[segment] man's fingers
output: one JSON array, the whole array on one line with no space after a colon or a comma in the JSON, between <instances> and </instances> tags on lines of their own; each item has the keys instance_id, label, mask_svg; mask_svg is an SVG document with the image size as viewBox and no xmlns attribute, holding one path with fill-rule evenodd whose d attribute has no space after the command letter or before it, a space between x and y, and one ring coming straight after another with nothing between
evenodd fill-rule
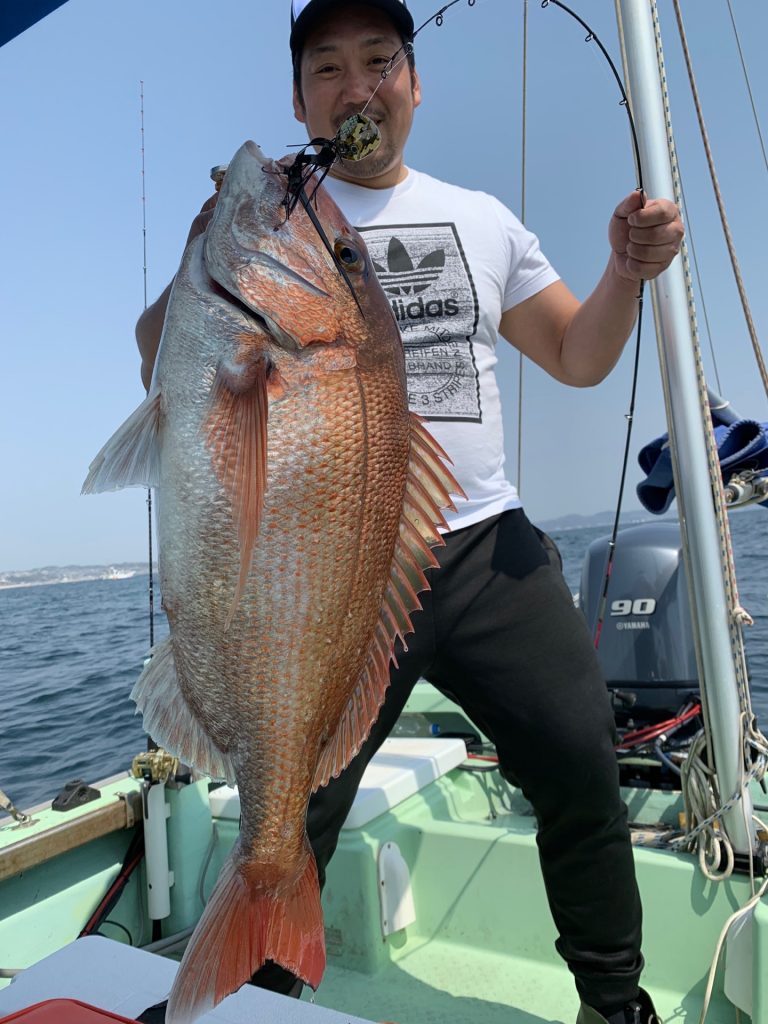
<instances>
[{"instance_id":1,"label":"man's fingers","mask_svg":"<svg viewBox=\"0 0 768 1024\"><path fill-rule=\"evenodd\" d=\"M638 260L628 256L624 256L622 260L621 276L628 279L639 282L641 280L649 281L654 279L660 275L667 267L667 263L646 262Z\"/></svg>"},{"instance_id":2,"label":"man's fingers","mask_svg":"<svg viewBox=\"0 0 768 1024\"><path fill-rule=\"evenodd\" d=\"M643 204L643 193L637 190L635 190L623 200L619 203L614 212L615 217L625 220L632 214L641 209Z\"/></svg>"},{"instance_id":3,"label":"man's fingers","mask_svg":"<svg viewBox=\"0 0 768 1024\"><path fill-rule=\"evenodd\" d=\"M625 198L616 208L609 230L609 237L616 261L616 268L621 276L634 281L655 279L668 267L679 252L684 232L678 209L674 203L666 199L649 199L642 205L643 196L637 192Z\"/></svg>"},{"instance_id":4,"label":"man's fingers","mask_svg":"<svg viewBox=\"0 0 768 1024\"><path fill-rule=\"evenodd\" d=\"M674 244L670 243L658 245L643 245L630 241L626 248L626 255L634 260L648 264L668 265L677 254L679 248Z\"/></svg>"},{"instance_id":5,"label":"man's fingers","mask_svg":"<svg viewBox=\"0 0 768 1024\"><path fill-rule=\"evenodd\" d=\"M679 221L679 215L676 205L667 200L650 200L644 208L635 211L628 215L628 222L631 227L639 227L643 228L669 224Z\"/></svg>"},{"instance_id":6,"label":"man's fingers","mask_svg":"<svg viewBox=\"0 0 768 1024\"><path fill-rule=\"evenodd\" d=\"M187 245L194 238L203 233L204 233L213 215L213 212L219 195L216 193L205 201L201 208L200 213L193 219L187 239Z\"/></svg>"},{"instance_id":7,"label":"man's fingers","mask_svg":"<svg viewBox=\"0 0 768 1024\"><path fill-rule=\"evenodd\" d=\"M650 245L678 244L682 237L682 232L671 227L667 222L663 224L645 227L630 227L627 236L629 241L639 244Z\"/></svg>"}]
</instances>

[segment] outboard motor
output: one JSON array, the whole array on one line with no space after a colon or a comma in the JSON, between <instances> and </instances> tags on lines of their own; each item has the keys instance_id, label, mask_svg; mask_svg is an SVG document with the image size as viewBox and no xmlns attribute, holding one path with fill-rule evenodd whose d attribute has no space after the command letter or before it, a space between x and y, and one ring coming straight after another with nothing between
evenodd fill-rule
<instances>
[{"instance_id":1,"label":"outboard motor","mask_svg":"<svg viewBox=\"0 0 768 1024\"><path fill-rule=\"evenodd\" d=\"M679 524L675 522L653 522L622 530L618 535L599 645L597 653L612 697L618 726L658 722L676 714L683 705L698 697L699 685ZM594 637L598 617L608 555L609 537L591 543L586 555L581 578L580 605Z\"/></svg>"}]
</instances>

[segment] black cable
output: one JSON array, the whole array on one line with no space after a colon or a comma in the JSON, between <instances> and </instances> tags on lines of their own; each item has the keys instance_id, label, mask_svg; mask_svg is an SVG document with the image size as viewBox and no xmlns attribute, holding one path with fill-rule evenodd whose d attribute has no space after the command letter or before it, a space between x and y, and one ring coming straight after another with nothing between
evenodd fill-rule
<instances>
[{"instance_id":1,"label":"black cable","mask_svg":"<svg viewBox=\"0 0 768 1024\"><path fill-rule=\"evenodd\" d=\"M103 924L107 917L118 901L135 870L144 858L144 835L143 828L137 828L127 850L119 872L100 903L88 920L77 937L82 937L93 933Z\"/></svg>"},{"instance_id":2,"label":"black cable","mask_svg":"<svg viewBox=\"0 0 768 1024\"><path fill-rule=\"evenodd\" d=\"M101 927L105 925L111 925L121 929L128 936L129 944L133 947L135 944L132 935L128 928L119 922L109 919L103 921ZM103 936L102 932L98 931L92 934L100 935L104 938L109 936Z\"/></svg>"}]
</instances>

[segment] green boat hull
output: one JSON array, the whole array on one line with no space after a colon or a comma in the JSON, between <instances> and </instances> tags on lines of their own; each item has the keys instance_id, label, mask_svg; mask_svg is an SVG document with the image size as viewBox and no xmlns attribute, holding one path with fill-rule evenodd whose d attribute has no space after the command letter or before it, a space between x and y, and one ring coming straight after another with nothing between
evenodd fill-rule
<instances>
[{"instance_id":1,"label":"green boat hull","mask_svg":"<svg viewBox=\"0 0 768 1024\"><path fill-rule=\"evenodd\" d=\"M324 898L328 967L314 1002L365 1018L422 1024L482 1020L484 1024L535 1024L546 1021L575 1022L578 1001L570 974L554 950L555 933L541 879L533 814L520 792L507 785L497 772L478 774L454 769L361 827L345 829L330 867ZM48 809L36 812L33 826L18 830L5 820L0 828L0 971L26 968L75 939L116 876L136 826L125 824L62 853L32 848L54 825L62 832L62 815ZM637 845L634 851L644 906L645 983L663 1020L698 1022L712 957L724 923L751 895L749 878L739 874L719 883L707 881L693 856ZM152 947L152 925L146 913L144 864L136 871L100 931L108 937L178 957L238 831L238 816L212 817L208 781L167 787L171 914L162 923L162 935L181 939ZM753 1022L768 1022L768 905L756 907L750 924L751 951L730 951L729 971L742 969L741 1002L751 1002ZM414 914L407 926L383 935L377 857L385 844L395 844L404 862ZM681 808L679 794L631 788L624 793L640 842L653 841L659 821L675 825ZM134 809L141 782L126 776L101 787L101 799L65 816L71 822L126 801L117 794L128 794ZM708 1017L709 1024L736 1024L738 1011L724 993L724 966L720 964ZM44 858L14 872L11 855L21 842L34 851L26 859Z\"/></svg>"}]
</instances>

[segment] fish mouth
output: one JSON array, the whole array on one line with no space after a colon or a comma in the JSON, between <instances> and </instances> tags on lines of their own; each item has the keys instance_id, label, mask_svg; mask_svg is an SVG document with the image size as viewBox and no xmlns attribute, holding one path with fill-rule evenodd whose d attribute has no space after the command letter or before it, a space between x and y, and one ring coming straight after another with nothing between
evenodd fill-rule
<instances>
[{"instance_id":1,"label":"fish mouth","mask_svg":"<svg viewBox=\"0 0 768 1024\"><path fill-rule=\"evenodd\" d=\"M263 267L268 274L276 272L282 277L299 284L313 295L322 298L331 298L329 293L291 267L265 252L258 250L242 250L246 256L249 264ZM259 309L250 306L247 300L243 299L244 304L259 314ZM207 267L210 275L211 268Z\"/></svg>"},{"instance_id":2,"label":"fish mouth","mask_svg":"<svg viewBox=\"0 0 768 1024\"><path fill-rule=\"evenodd\" d=\"M260 310L252 308L239 297L231 292L211 275L207 266L204 253L204 245L196 238L191 244L199 244L201 252L198 261L193 261L190 267L190 276L200 294L206 294L212 305L226 311L229 317L241 321L244 331L253 331L254 326L286 351L298 352L301 347L296 339L290 333L285 331L267 314Z\"/></svg>"},{"instance_id":3,"label":"fish mouth","mask_svg":"<svg viewBox=\"0 0 768 1024\"><path fill-rule=\"evenodd\" d=\"M252 307L237 296L230 292L208 273L208 287L210 294L220 302L226 304L230 311L238 311L249 325L254 323L277 344L286 351L299 352L301 347L296 339L277 324L273 319L263 312Z\"/></svg>"},{"instance_id":4,"label":"fish mouth","mask_svg":"<svg viewBox=\"0 0 768 1024\"><path fill-rule=\"evenodd\" d=\"M301 347L293 335L282 327L262 309L248 301L239 290L232 291L214 274L204 246L203 251L203 264L205 273L208 278L210 291L219 299L236 309L251 321L255 320L261 328L269 334L278 345L290 351L297 352ZM281 261L264 252L250 251L247 255L247 262L252 266L257 263L270 276L277 274L290 281L297 283L313 296L330 299L330 294Z\"/></svg>"}]
</instances>

